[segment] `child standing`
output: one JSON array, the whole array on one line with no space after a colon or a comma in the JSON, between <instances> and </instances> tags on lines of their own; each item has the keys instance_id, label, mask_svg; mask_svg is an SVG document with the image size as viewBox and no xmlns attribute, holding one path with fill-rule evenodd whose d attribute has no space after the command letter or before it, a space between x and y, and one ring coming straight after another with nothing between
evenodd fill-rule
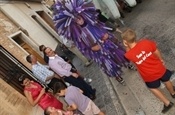
<instances>
[{"instance_id":1,"label":"child standing","mask_svg":"<svg viewBox=\"0 0 175 115\"><path fill-rule=\"evenodd\" d=\"M125 55L126 58L133 62L134 62L137 67L138 71L145 82L147 87L149 88L152 93L164 103L164 107L162 111L162 113L164 113L168 111L173 105L173 103L169 101L159 89L160 83L163 82L173 98L175 98L175 92L173 88L172 81L171 83L170 78L172 74L172 72L165 68L167 67L164 66L164 62L158 49L156 46L156 43L152 41L147 39L143 39L139 41L136 41L136 34L133 30L129 29L122 33L123 42L124 46L125 46L127 51Z\"/></svg>"},{"instance_id":2,"label":"child standing","mask_svg":"<svg viewBox=\"0 0 175 115\"><path fill-rule=\"evenodd\" d=\"M84 95L81 93L83 93L82 90L78 89L77 87L71 86L67 87L67 88L63 85L60 83L56 83L54 86L54 94L58 94L60 96L65 96L65 100L68 104L69 105L67 109L67 110L72 111L77 109L85 115L93 115L97 114L100 115L104 115L104 113L100 111L100 109L96 106L94 102Z\"/></svg>"}]
</instances>

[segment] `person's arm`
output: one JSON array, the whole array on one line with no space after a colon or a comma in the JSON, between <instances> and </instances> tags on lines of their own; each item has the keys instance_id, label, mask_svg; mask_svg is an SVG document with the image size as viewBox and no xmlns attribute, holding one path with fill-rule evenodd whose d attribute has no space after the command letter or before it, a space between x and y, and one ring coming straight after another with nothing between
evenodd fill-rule
<instances>
[{"instance_id":1,"label":"person's arm","mask_svg":"<svg viewBox=\"0 0 175 115\"><path fill-rule=\"evenodd\" d=\"M45 92L45 91L44 87L40 92L40 93L36 99L34 101L31 94L32 93L28 91L24 91L24 93L27 99L32 106L35 106L39 101L42 96Z\"/></svg>"},{"instance_id":2,"label":"person's arm","mask_svg":"<svg viewBox=\"0 0 175 115\"><path fill-rule=\"evenodd\" d=\"M68 105L67 110L72 111L77 109L77 105L75 104L73 104L69 106Z\"/></svg>"},{"instance_id":3,"label":"person's arm","mask_svg":"<svg viewBox=\"0 0 175 115\"><path fill-rule=\"evenodd\" d=\"M94 44L91 48L92 51L99 51L101 48L101 46L97 44ZM103 39L102 41L104 42Z\"/></svg>"},{"instance_id":4,"label":"person's arm","mask_svg":"<svg viewBox=\"0 0 175 115\"><path fill-rule=\"evenodd\" d=\"M155 55L160 59L163 64L164 64L164 61L159 50L160 49L157 49L153 52L154 54Z\"/></svg>"},{"instance_id":5,"label":"person's arm","mask_svg":"<svg viewBox=\"0 0 175 115\"><path fill-rule=\"evenodd\" d=\"M72 73L70 70L67 70L63 68L57 66L57 68L53 67L55 68L52 68L57 74L65 76L69 76L73 74Z\"/></svg>"},{"instance_id":6,"label":"person's arm","mask_svg":"<svg viewBox=\"0 0 175 115\"><path fill-rule=\"evenodd\" d=\"M80 77L79 76L79 74L77 73L72 73L71 75L76 78Z\"/></svg>"},{"instance_id":7,"label":"person's arm","mask_svg":"<svg viewBox=\"0 0 175 115\"><path fill-rule=\"evenodd\" d=\"M59 74L54 73L54 78L61 79L61 76L57 75Z\"/></svg>"}]
</instances>

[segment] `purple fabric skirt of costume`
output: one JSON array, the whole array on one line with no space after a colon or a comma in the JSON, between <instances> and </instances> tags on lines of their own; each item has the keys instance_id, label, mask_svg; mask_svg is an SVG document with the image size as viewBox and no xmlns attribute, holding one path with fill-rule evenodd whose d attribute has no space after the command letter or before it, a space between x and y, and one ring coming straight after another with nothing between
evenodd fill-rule
<instances>
[{"instance_id":1,"label":"purple fabric skirt of costume","mask_svg":"<svg viewBox=\"0 0 175 115\"><path fill-rule=\"evenodd\" d=\"M94 60L100 67L108 76L113 77L121 76L122 70L121 72L121 67L124 66L126 67L129 63L129 62L124 56L125 51L122 46L119 45L121 44L116 45L112 42L110 40L106 40L102 45L101 43L101 49L98 51L92 51L91 49L87 48L85 49L87 50L81 50L83 49L79 48L82 53L86 56Z\"/></svg>"}]
</instances>

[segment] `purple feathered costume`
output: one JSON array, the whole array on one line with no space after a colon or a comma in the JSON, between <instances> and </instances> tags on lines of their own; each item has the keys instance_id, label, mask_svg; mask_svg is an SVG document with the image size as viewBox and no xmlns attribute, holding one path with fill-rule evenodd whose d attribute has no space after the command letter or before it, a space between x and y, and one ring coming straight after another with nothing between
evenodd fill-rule
<instances>
[{"instance_id":1,"label":"purple feathered costume","mask_svg":"<svg viewBox=\"0 0 175 115\"><path fill-rule=\"evenodd\" d=\"M54 13L53 20L55 24L55 26L59 35L63 35L64 37L73 41L78 48L85 56L90 58L94 60L108 76L115 77L120 76L121 74L121 67L124 66L128 65L128 61L124 56L125 51L122 46L119 45L121 44L114 44L111 40L111 39L115 39L113 35L107 31L108 28L104 26L105 25L97 21L97 14L95 10L96 10L91 0L64 0L60 3L61 0L57 1L54 6ZM78 17L82 17L84 21L83 25L78 25L76 21ZM102 47L97 51L93 51L92 48L95 45L93 44L101 46L99 47ZM109 36L107 40L102 40L103 37L107 32Z\"/></svg>"}]
</instances>

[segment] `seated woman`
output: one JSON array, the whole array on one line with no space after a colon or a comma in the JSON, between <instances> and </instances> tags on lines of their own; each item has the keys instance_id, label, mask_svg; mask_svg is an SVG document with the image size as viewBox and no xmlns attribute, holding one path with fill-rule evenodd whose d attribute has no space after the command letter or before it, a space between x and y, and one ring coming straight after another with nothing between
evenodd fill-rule
<instances>
[{"instance_id":1,"label":"seated woman","mask_svg":"<svg viewBox=\"0 0 175 115\"><path fill-rule=\"evenodd\" d=\"M19 80L24 87L24 94L31 105L34 106L38 104L41 108L45 110L47 107L51 106L57 108L55 109L59 109L63 110L63 104L52 95L50 93L46 93L44 88L38 83L30 80L26 77L25 76L21 76L19 79Z\"/></svg>"}]
</instances>

